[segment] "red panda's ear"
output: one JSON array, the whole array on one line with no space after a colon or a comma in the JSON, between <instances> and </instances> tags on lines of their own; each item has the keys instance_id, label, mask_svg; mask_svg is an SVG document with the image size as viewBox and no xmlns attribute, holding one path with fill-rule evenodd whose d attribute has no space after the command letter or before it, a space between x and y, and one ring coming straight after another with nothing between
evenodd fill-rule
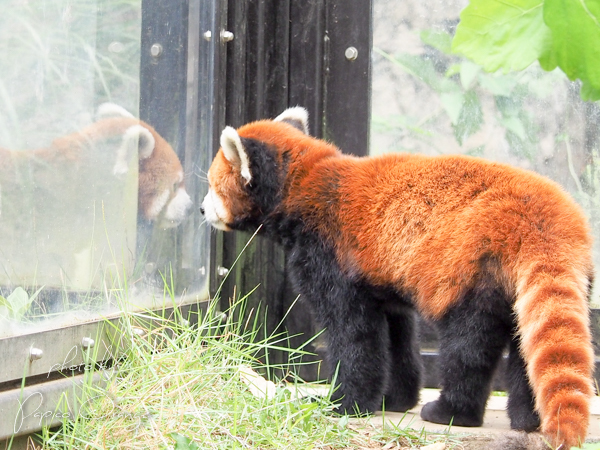
<instances>
[{"instance_id":1,"label":"red panda's ear","mask_svg":"<svg viewBox=\"0 0 600 450\"><path fill-rule=\"evenodd\" d=\"M122 137L121 144L117 151L117 155L115 164L112 171L116 175L121 175L128 172L128 159L134 150L138 150L138 156L139 160L145 159L151 156L154 150L156 143L155 139L150 130L139 124L128 127Z\"/></svg>"},{"instance_id":2,"label":"red panda's ear","mask_svg":"<svg viewBox=\"0 0 600 450\"><path fill-rule=\"evenodd\" d=\"M239 169L243 178L249 183L252 177L249 167L249 161L248 156L242 144L240 136L234 128L226 126L221 135L220 142L225 158L235 167Z\"/></svg>"},{"instance_id":3,"label":"red panda's ear","mask_svg":"<svg viewBox=\"0 0 600 450\"><path fill-rule=\"evenodd\" d=\"M304 108L298 106L296 107L288 108L282 113L274 119L274 121L285 122L293 126L301 131L305 134L309 135L308 116L308 111Z\"/></svg>"}]
</instances>

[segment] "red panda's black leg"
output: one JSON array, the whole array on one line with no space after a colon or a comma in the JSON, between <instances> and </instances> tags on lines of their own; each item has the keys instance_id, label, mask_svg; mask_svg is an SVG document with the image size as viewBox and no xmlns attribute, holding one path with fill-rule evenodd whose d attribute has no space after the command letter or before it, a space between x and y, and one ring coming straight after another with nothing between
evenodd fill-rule
<instances>
[{"instance_id":1,"label":"red panda's black leg","mask_svg":"<svg viewBox=\"0 0 600 450\"><path fill-rule=\"evenodd\" d=\"M482 426L485 407L491 388L491 380L503 351L509 342L511 329L511 311L509 303L498 289L479 289L471 292L459 305L452 308L438 324L440 341L439 356L439 371L442 387L439 399L424 406L421 412L421 417L430 422L463 426Z\"/></svg>"},{"instance_id":2,"label":"red panda's black leg","mask_svg":"<svg viewBox=\"0 0 600 450\"><path fill-rule=\"evenodd\" d=\"M332 394L332 402L341 404L336 411L342 414L368 413L380 410L384 391L390 374L389 339L388 332L383 312L367 305L357 305L356 298L344 296L338 299L350 300L350 303L338 304L331 312L331 316L323 321L327 328L327 349L328 363L336 377L335 383L338 389Z\"/></svg>"},{"instance_id":3,"label":"red panda's black leg","mask_svg":"<svg viewBox=\"0 0 600 450\"><path fill-rule=\"evenodd\" d=\"M391 368L387 387L385 391L383 408L387 411L405 412L415 406L418 402L422 368L422 362L416 337L416 318L413 309L407 306L390 313L386 314L389 330Z\"/></svg>"},{"instance_id":4,"label":"red panda's black leg","mask_svg":"<svg viewBox=\"0 0 600 450\"><path fill-rule=\"evenodd\" d=\"M509 390L508 404L507 407L512 429L521 430L529 432L537 430L540 425L540 419L538 414L534 408L534 397L525 368L525 364L521 356L519 349L518 336L514 336L511 342L508 359L507 376L507 383Z\"/></svg>"},{"instance_id":5,"label":"red panda's black leg","mask_svg":"<svg viewBox=\"0 0 600 450\"><path fill-rule=\"evenodd\" d=\"M337 389L332 396L333 401L340 404L336 412L351 414L373 412L380 409L390 370L389 343L389 332L385 315L380 303L374 299L367 287L349 278L339 267L332 250L315 236L306 234L302 236L288 254L288 265L293 284L300 295L300 301L308 302L317 322L326 329L327 358L332 377L335 373Z\"/></svg>"}]
</instances>

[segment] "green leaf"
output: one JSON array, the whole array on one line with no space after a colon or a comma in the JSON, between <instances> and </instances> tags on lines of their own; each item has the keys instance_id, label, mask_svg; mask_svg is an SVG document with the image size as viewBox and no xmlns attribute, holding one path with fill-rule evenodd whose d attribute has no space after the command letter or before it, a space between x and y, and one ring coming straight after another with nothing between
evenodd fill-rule
<instances>
[{"instance_id":1,"label":"green leaf","mask_svg":"<svg viewBox=\"0 0 600 450\"><path fill-rule=\"evenodd\" d=\"M451 54L452 39L451 35L446 32L442 31L430 30L423 30L420 34L421 40L426 44L437 49L446 54Z\"/></svg>"},{"instance_id":2,"label":"green leaf","mask_svg":"<svg viewBox=\"0 0 600 450\"><path fill-rule=\"evenodd\" d=\"M522 102L517 98L499 96L495 98L496 107L501 113L503 118L518 116L522 109Z\"/></svg>"},{"instance_id":3,"label":"green leaf","mask_svg":"<svg viewBox=\"0 0 600 450\"><path fill-rule=\"evenodd\" d=\"M556 86L567 81L566 75L558 68L550 72L545 72L541 74L543 70L540 66L540 69L523 72L519 75L519 85L526 87L527 93L526 95L530 94L540 99L545 99L556 94Z\"/></svg>"},{"instance_id":4,"label":"green leaf","mask_svg":"<svg viewBox=\"0 0 600 450\"><path fill-rule=\"evenodd\" d=\"M595 88L588 82L584 82L581 88L580 95L583 101L596 101L600 100L600 90Z\"/></svg>"},{"instance_id":5,"label":"green leaf","mask_svg":"<svg viewBox=\"0 0 600 450\"><path fill-rule=\"evenodd\" d=\"M199 450L199 446L191 439L185 436L178 433L171 433L171 437L175 440L176 444L175 445L174 450Z\"/></svg>"},{"instance_id":6,"label":"green leaf","mask_svg":"<svg viewBox=\"0 0 600 450\"><path fill-rule=\"evenodd\" d=\"M10 309L7 305L7 303L5 298L0 296L0 318L7 320L11 319L12 315L12 313Z\"/></svg>"},{"instance_id":7,"label":"green leaf","mask_svg":"<svg viewBox=\"0 0 600 450\"><path fill-rule=\"evenodd\" d=\"M500 122L506 129L505 137L511 152L517 156L526 158L532 162L534 158L537 150L536 126L530 118L521 101L513 97L495 97L497 109L502 115Z\"/></svg>"},{"instance_id":8,"label":"green leaf","mask_svg":"<svg viewBox=\"0 0 600 450\"><path fill-rule=\"evenodd\" d=\"M551 31L551 46L540 56L540 64L546 70L551 70L558 66L572 80L580 79L583 83L582 98L592 100L600 100L600 3L596 0L545 0L543 11L544 21Z\"/></svg>"},{"instance_id":9,"label":"green leaf","mask_svg":"<svg viewBox=\"0 0 600 450\"><path fill-rule=\"evenodd\" d=\"M531 162L533 162L535 155L536 147L527 139L521 139L514 133L510 130L506 129L505 138L509 146L511 153L521 157L525 158Z\"/></svg>"},{"instance_id":10,"label":"green leaf","mask_svg":"<svg viewBox=\"0 0 600 450\"><path fill-rule=\"evenodd\" d=\"M473 91L468 91L465 95L465 101L464 101L460 116L457 123L453 126L455 137L461 146L464 140L479 130L483 122L483 115L481 105L477 94Z\"/></svg>"},{"instance_id":11,"label":"green leaf","mask_svg":"<svg viewBox=\"0 0 600 450\"><path fill-rule=\"evenodd\" d=\"M481 87L495 96L503 96L507 97L511 95L517 83L517 81L514 76L493 74L481 74L479 78L479 84Z\"/></svg>"},{"instance_id":12,"label":"green leaf","mask_svg":"<svg viewBox=\"0 0 600 450\"><path fill-rule=\"evenodd\" d=\"M457 74L461 74L460 73L461 64L452 64L447 70L445 74L446 77L450 77Z\"/></svg>"},{"instance_id":13,"label":"green leaf","mask_svg":"<svg viewBox=\"0 0 600 450\"><path fill-rule=\"evenodd\" d=\"M12 309L13 317L18 318L22 317L28 309L32 301L26 291L22 287L17 287L6 299L10 305L11 311Z\"/></svg>"},{"instance_id":14,"label":"green leaf","mask_svg":"<svg viewBox=\"0 0 600 450\"><path fill-rule=\"evenodd\" d=\"M30 308L32 303L44 287L39 288L31 297L22 287L18 287L13 290L13 292L7 297L0 296L0 318L21 320Z\"/></svg>"},{"instance_id":15,"label":"green leaf","mask_svg":"<svg viewBox=\"0 0 600 450\"><path fill-rule=\"evenodd\" d=\"M5 297L1 296L0 297L0 305L3 306L10 307L11 305L7 299Z\"/></svg>"},{"instance_id":16,"label":"green leaf","mask_svg":"<svg viewBox=\"0 0 600 450\"><path fill-rule=\"evenodd\" d=\"M465 154L476 157L482 157L484 153L485 147L485 145L481 145L476 147L475 147L465 152Z\"/></svg>"},{"instance_id":17,"label":"green leaf","mask_svg":"<svg viewBox=\"0 0 600 450\"><path fill-rule=\"evenodd\" d=\"M452 92L460 89L457 83L447 78L442 74L438 73L435 68L432 60L415 55L401 54L391 55L375 47L374 51L402 69L420 80L439 93L444 92Z\"/></svg>"},{"instance_id":18,"label":"green leaf","mask_svg":"<svg viewBox=\"0 0 600 450\"><path fill-rule=\"evenodd\" d=\"M519 139L523 140L527 138L525 127L523 123L518 116L512 116L506 117L501 119L500 122L506 129L514 133Z\"/></svg>"},{"instance_id":19,"label":"green leaf","mask_svg":"<svg viewBox=\"0 0 600 450\"><path fill-rule=\"evenodd\" d=\"M349 416L345 415L338 420L337 426L339 430L345 430L349 422Z\"/></svg>"},{"instance_id":20,"label":"green leaf","mask_svg":"<svg viewBox=\"0 0 600 450\"><path fill-rule=\"evenodd\" d=\"M460 67L460 78L462 86L466 90L470 89L473 82L481 70L480 66L469 61L464 61Z\"/></svg>"},{"instance_id":21,"label":"green leaf","mask_svg":"<svg viewBox=\"0 0 600 450\"><path fill-rule=\"evenodd\" d=\"M455 91L457 92L443 93L440 96L440 100L443 107L446 112L450 118L453 125L457 124L463 107L464 101L464 94L459 91Z\"/></svg>"},{"instance_id":22,"label":"green leaf","mask_svg":"<svg viewBox=\"0 0 600 450\"><path fill-rule=\"evenodd\" d=\"M492 72L502 68L506 72L512 70L522 70L538 59L549 47L551 38L550 31L544 22L543 0L471 0L470 4L461 12L460 19L452 45L453 52L463 54L482 66L484 70Z\"/></svg>"}]
</instances>

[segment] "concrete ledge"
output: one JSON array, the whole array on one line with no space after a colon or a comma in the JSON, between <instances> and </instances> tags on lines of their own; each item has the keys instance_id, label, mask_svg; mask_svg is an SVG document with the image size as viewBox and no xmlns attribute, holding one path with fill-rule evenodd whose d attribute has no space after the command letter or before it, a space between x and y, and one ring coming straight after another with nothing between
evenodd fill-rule
<instances>
[{"instance_id":1,"label":"concrete ledge","mask_svg":"<svg viewBox=\"0 0 600 450\"><path fill-rule=\"evenodd\" d=\"M379 412L367 420L373 425L382 426L384 422L398 426L434 433L460 435L492 435L502 433L510 430L510 424L506 409L507 396L491 396L487 403L483 427L464 427L440 425L424 421L420 418L420 410L423 405L438 398L440 390L434 389L422 389L419 404L415 408L405 413L388 412L384 414ZM592 401L590 426L586 441L591 442L600 441L600 397L595 396Z\"/></svg>"}]
</instances>

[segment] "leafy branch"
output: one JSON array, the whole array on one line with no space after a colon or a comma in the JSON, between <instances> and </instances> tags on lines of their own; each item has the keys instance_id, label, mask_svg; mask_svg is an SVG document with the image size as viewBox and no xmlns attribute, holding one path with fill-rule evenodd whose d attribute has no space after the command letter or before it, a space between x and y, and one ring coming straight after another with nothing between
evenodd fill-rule
<instances>
[{"instance_id":1,"label":"leafy branch","mask_svg":"<svg viewBox=\"0 0 600 450\"><path fill-rule=\"evenodd\" d=\"M582 81L581 96L583 100L600 100L600 3L596 0L471 0L469 5L462 11L452 46L453 52L461 54L471 59L488 71L502 70L505 72L522 70L537 60L544 70L551 71L558 67L573 81L577 79Z\"/></svg>"},{"instance_id":2,"label":"leafy branch","mask_svg":"<svg viewBox=\"0 0 600 450\"><path fill-rule=\"evenodd\" d=\"M536 142L536 126L525 106L530 95L541 98L547 97L548 91L545 86L550 80L543 81L525 72L514 74L486 73L476 63L451 56L452 37L446 32L423 30L420 35L422 42L440 51L450 65L445 73L440 73L432 59L420 56L401 53L392 55L378 48L373 49L378 54L431 89L438 94L442 110L449 118L457 143L462 146L466 139L480 130L484 122L484 116L482 106L482 97L492 96L497 113L496 120L506 130L505 137L513 154L530 160L534 158ZM481 146L465 152L474 156L480 156Z\"/></svg>"}]
</instances>

